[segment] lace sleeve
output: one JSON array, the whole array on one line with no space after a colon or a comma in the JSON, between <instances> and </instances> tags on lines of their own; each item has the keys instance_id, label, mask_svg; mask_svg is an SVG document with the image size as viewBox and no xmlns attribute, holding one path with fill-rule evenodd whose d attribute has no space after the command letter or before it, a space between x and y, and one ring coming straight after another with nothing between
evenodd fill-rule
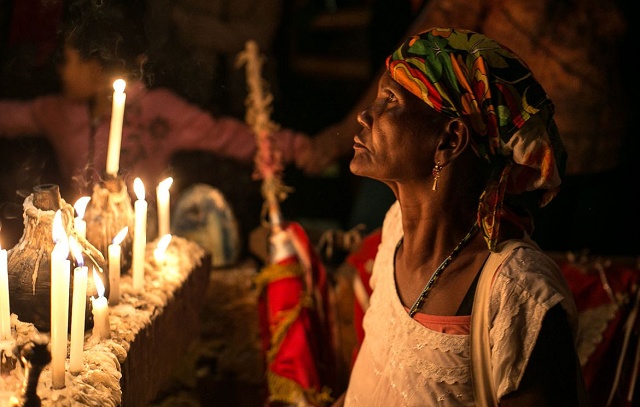
<instances>
[{"instance_id":1,"label":"lace sleeve","mask_svg":"<svg viewBox=\"0 0 640 407\"><path fill-rule=\"evenodd\" d=\"M491 320L490 329L491 357L494 381L497 388L497 399L518 388L540 331L545 313L560 302L567 313L575 335L577 324L577 313L571 292L568 287L560 269L554 261L541 251L527 247L522 247L515 250L503 263L496 275L491 291L489 315Z\"/></svg>"}]
</instances>

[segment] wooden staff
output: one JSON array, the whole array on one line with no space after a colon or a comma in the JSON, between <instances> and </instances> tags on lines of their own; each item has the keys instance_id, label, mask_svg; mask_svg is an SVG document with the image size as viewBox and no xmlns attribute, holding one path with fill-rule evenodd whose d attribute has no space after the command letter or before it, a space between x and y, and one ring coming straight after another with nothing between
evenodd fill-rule
<instances>
[{"instance_id":1,"label":"wooden staff","mask_svg":"<svg viewBox=\"0 0 640 407\"><path fill-rule=\"evenodd\" d=\"M279 203L285 199L290 190L282 181L283 168L281 152L277 148L273 139L273 132L280 127L271 120L273 95L267 89L268 85L262 77L262 67L265 59L260 55L257 43L250 39L245 46L245 50L238 55L236 65L240 67L244 64L246 69L246 77L249 93L246 102L247 107L245 120L253 129L256 135L257 151L254 159L255 167L254 178L263 180L261 191L265 200L263 208L263 216L266 216L273 232L281 230L282 219Z\"/></svg>"},{"instance_id":2,"label":"wooden staff","mask_svg":"<svg viewBox=\"0 0 640 407\"><path fill-rule=\"evenodd\" d=\"M247 41L245 51L238 55L237 64L246 64L246 74L249 91L247 106L246 122L253 127L257 140L254 177L263 180L262 193L265 200L263 215L267 214L271 229L272 263L262 269L257 282L264 294L259 297L267 302L273 298L274 308L266 305L268 324L263 333L270 343L266 353L267 365L267 382L271 400L289 405L306 406L324 406L331 401L331 389L325 384L333 379L334 358L331 346L331 328L325 307L328 294L324 267L315 254L302 227L294 222L284 226L279 205L286 197L290 189L283 184L282 177L283 173L282 154L276 147L272 134L279 127L270 120L273 96L265 90L266 85L261 75L263 60L254 41ZM285 339L289 339L286 351L280 352ZM295 375L290 375L291 366L295 366Z\"/></svg>"}]
</instances>

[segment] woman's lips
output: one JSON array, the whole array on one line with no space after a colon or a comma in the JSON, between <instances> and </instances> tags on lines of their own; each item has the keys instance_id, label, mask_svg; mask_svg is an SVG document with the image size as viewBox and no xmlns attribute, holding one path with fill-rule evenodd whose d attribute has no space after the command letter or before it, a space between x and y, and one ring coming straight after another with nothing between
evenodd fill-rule
<instances>
[{"instance_id":1,"label":"woman's lips","mask_svg":"<svg viewBox=\"0 0 640 407\"><path fill-rule=\"evenodd\" d=\"M356 149L366 149L365 145L361 142L361 141L358 135L354 136L354 141L353 148Z\"/></svg>"}]
</instances>

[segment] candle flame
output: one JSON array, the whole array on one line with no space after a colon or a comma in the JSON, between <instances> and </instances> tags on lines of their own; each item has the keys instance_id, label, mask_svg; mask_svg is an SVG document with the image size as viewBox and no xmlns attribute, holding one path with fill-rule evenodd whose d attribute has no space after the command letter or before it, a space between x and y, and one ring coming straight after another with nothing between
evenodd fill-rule
<instances>
[{"instance_id":1,"label":"candle flame","mask_svg":"<svg viewBox=\"0 0 640 407\"><path fill-rule=\"evenodd\" d=\"M105 287L100 277L95 268L93 270L94 281L96 286L97 294L98 292L98 297L104 297Z\"/></svg>"},{"instance_id":2,"label":"candle flame","mask_svg":"<svg viewBox=\"0 0 640 407\"><path fill-rule=\"evenodd\" d=\"M128 226L125 226L114 238L112 241L112 244L117 245L121 244L128 232Z\"/></svg>"},{"instance_id":3,"label":"candle flame","mask_svg":"<svg viewBox=\"0 0 640 407\"><path fill-rule=\"evenodd\" d=\"M145 198L145 189L144 185L142 181L139 177L136 177L133 183L134 192L139 200L144 200Z\"/></svg>"},{"instance_id":4,"label":"candle flame","mask_svg":"<svg viewBox=\"0 0 640 407\"><path fill-rule=\"evenodd\" d=\"M81 219L84 217L85 211L89 201L91 200L91 197L87 196L83 196L76 201L74 205L74 208L76 212L78 217Z\"/></svg>"},{"instance_id":5,"label":"candle flame","mask_svg":"<svg viewBox=\"0 0 640 407\"><path fill-rule=\"evenodd\" d=\"M115 92L119 93L123 93L126 86L126 82L122 79L118 79L114 81L113 86Z\"/></svg>"},{"instance_id":6,"label":"candle flame","mask_svg":"<svg viewBox=\"0 0 640 407\"><path fill-rule=\"evenodd\" d=\"M171 234L167 234L160 238L157 245L157 249L160 250L165 251L170 243L172 238L172 236Z\"/></svg>"},{"instance_id":7,"label":"candle flame","mask_svg":"<svg viewBox=\"0 0 640 407\"><path fill-rule=\"evenodd\" d=\"M166 256L165 252L172 238L172 234L166 234L160 238L154 251L154 257L157 263L161 263L165 261Z\"/></svg>"},{"instance_id":8,"label":"candle flame","mask_svg":"<svg viewBox=\"0 0 640 407\"><path fill-rule=\"evenodd\" d=\"M74 238L73 235L69 236L69 243L70 249L72 254L76 260L77 266L80 267L84 266L84 262L82 254L82 249L81 247L75 238Z\"/></svg>"},{"instance_id":9,"label":"candle flame","mask_svg":"<svg viewBox=\"0 0 640 407\"><path fill-rule=\"evenodd\" d=\"M169 177L165 179L158 184L158 189L161 190L169 190L173 182L173 178L171 177Z\"/></svg>"},{"instance_id":10,"label":"candle flame","mask_svg":"<svg viewBox=\"0 0 640 407\"><path fill-rule=\"evenodd\" d=\"M65 258L69 255L69 245L68 238L64 226L62 222L62 214L60 210L57 210L54 216L52 227L52 237L55 244L54 251L59 252L61 258Z\"/></svg>"}]
</instances>

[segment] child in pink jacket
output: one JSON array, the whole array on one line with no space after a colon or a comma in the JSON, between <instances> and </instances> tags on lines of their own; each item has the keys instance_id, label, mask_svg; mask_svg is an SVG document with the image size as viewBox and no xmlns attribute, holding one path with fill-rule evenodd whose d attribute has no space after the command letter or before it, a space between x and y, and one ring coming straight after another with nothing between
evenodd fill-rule
<instances>
[{"instance_id":1,"label":"child in pink jacket","mask_svg":"<svg viewBox=\"0 0 640 407\"><path fill-rule=\"evenodd\" d=\"M133 23L126 21L123 11L114 8L87 4L69 12L62 37L63 58L59 65L62 94L42 96L30 101L0 100L0 137L44 136L52 146L63 178L78 192L88 194L92 184L104 177L109 137L114 79L122 78L127 81L119 170L119 174L130 185L134 177L140 177L147 186L154 186L165 177L171 157L177 150L205 150L251 164L256 148L254 132L246 123L230 117L215 117L167 89L146 87L142 79L144 41ZM309 145L307 135L286 129L277 130L274 137L286 163L292 162L299 151Z\"/></svg>"}]
</instances>

